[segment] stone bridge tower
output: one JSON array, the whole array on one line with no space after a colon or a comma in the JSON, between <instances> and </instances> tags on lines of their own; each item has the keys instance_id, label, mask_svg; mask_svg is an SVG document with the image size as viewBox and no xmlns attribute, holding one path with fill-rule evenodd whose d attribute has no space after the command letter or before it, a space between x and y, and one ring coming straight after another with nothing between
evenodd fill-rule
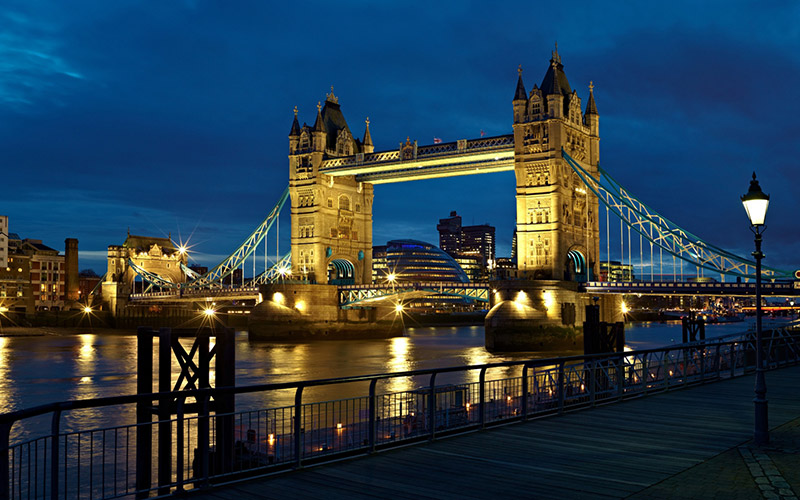
<instances>
[{"instance_id":1,"label":"stone bridge tower","mask_svg":"<svg viewBox=\"0 0 800 500\"><path fill-rule=\"evenodd\" d=\"M373 153L373 147L367 118L363 140L354 138L341 111L339 103L332 89L323 106L318 103L316 120L313 126L304 125L300 127L297 118L297 107L289 136L289 190L291 202L291 256L293 277L323 284L372 283L372 218L373 184L356 182L355 176L332 177L318 172L325 159Z\"/></svg>"},{"instance_id":2,"label":"stone bridge tower","mask_svg":"<svg viewBox=\"0 0 800 500\"><path fill-rule=\"evenodd\" d=\"M591 83L586 108L582 111L581 100L576 91L570 87L556 46L541 85L527 93L523 82L521 66L513 104L513 124L515 151L517 244L518 269L523 278L577 281L596 279L599 265L599 236L598 199L583 183L561 156L562 148L596 178L599 152L598 115Z\"/></svg>"}]
</instances>

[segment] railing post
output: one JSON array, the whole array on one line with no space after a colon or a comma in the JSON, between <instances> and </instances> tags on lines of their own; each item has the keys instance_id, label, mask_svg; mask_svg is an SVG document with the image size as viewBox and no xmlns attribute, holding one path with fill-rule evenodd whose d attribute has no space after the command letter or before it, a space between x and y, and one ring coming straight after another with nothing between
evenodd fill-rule
<instances>
[{"instance_id":1,"label":"railing post","mask_svg":"<svg viewBox=\"0 0 800 500\"><path fill-rule=\"evenodd\" d=\"M719 379L721 378L721 363L720 350L720 346L718 343L716 346L715 357L716 371L717 373L716 378Z\"/></svg>"},{"instance_id":2,"label":"railing post","mask_svg":"<svg viewBox=\"0 0 800 500\"><path fill-rule=\"evenodd\" d=\"M144 398L140 395L152 393L153 365L152 359L153 349L153 331L147 327L139 327L137 333L137 392L140 396L136 403L136 452L135 456L136 472L135 488L137 499L147 498L151 487L152 461L152 400Z\"/></svg>"},{"instance_id":3,"label":"railing post","mask_svg":"<svg viewBox=\"0 0 800 500\"><path fill-rule=\"evenodd\" d=\"M730 358L729 362L730 366L731 378L735 378L736 356L736 351L737 343L733 343L730 347Z\"/></svg>"},{"instance_id":4,"label":"railing post","mask_svg":"<svg viewBox=\"0 0 800 500\"><path fill-rule=\"evenodd\" d=\"M616 368L617 376L617 396L619 400L624 396L625 388L625 368L624 364L625 362L623 353L617 357L617 364Z\"/></svg>"},{"instance_id":5,"label":"railing post","mask_svg":"<svg viewBox=\"0 0 800 500\"><path fill-rule=\"evenodd\" d=\"M209 443L210 439L209 424L209 401L210 395L207 388L204 393L200 398L200 412L198 416L198 427L197 440L201 480L201 487L207 487L209 482L210 456L210 447Z\"/></svg>"},{"instance_id":6,"label":"railing post","mask_svg":"<svg viewBox=\"0 0 800 500\"><path fill-rule=\"evenodd\" d=\"M561 414L563 413L565 400L565 390L564 363L563 361L559 363L558 372L558 413Z\"/></svg>"},{"instance_id":7,"label":"railing post","mask_svg":"<svg viewBox=\"0 0 800 500\"><path fill-rule=\"evenodd\" d=\"M706 359L706 348L705 344L703 344L700 351L700 365L701 383L705 383Z\"/></svg>"},{"instance_id":8,"label":"railing post","mask_svg":"<svg viewBox=\"0 0 800 500\"><path fill-rule=\"evenodd\" d=\"M369 452L371 453L375 452L376 444L376 427L377 423L376 416L376 389L377 379L370 380L369 393L369 431L368 435L369 443Z\"/></svg>"},{"instance_id":9,"label":"railing post","mask_svg":"<svg viewBox=\"0 0 800 500\"><path fill-rule=\"evenodd\" d=\"M51 475L50 481L51 487L51 500L58 500L59 488L59 464L58 459L60 448L59 438L60 430L60 422L61 410L56 408L53 412L51 424L51 438L52 438L50 471Z\"/></svg>"},{"instance_id":10,"label":"railing post","mask_svg":"<svg viewBox=\"0 0 800 500\"><path fill-rule=\"evenodd\" d=\"M485 402L485 383L486 367L481 368L479 375L479 415L480 427L484 429L486 421Z\"/></svg>"},{"instance_id":11,"label":"railing post","mask_svg":"<svg viewBox=\"0 0 800 500\"><path fill-rule=\"evenodd\" d=\"M172 333L170 328L160 328L159 337L158 357L159 361L158 372L158 391L163 394L158 398L158 456L157 460L159 495L167 495L170 491L169 485L172 477L172 442L171 421L172 409L171 382Z\"/></svg>"},{"instance_id":12,"label":"railing post","mask_svg":"<svg viewBox=\"0 0 800 500\"><path fill-rule=\"evenodd\" d=\"M184 428L184 407L186 396L178 396L176 407L176 423L177 427L176 432L176 482L177 484L176 491L180 493L184 491L184 470L185 452L184 447L185 443Z\"/></svg>"},{"instance_id":13,"label":"railing post","mask_svg":"<svg viewBox=\"0 0 800 500\"><path fill-rule=\"evenodd\" d=\"M302 467L302 418L302 398L303 386L301 385L296 389L294 411L294 443L295 467L298 468Z\"/></svg>"},{"instance_id":14,"label":"railing post","mask_svg":"<svg viewBox=\"0 0 800 500\"><path fill-rule=\"evenodd\" d=\"M683 385L686 386L688 385L688 373L689 369L688 358L688 348L684 347L682 348L683 360Z\"/></svg>"},{"instance_id":15,"label":"railing post","mask_svg":"<svg viewBox=\"0 0 800 500\"><path fill-rule=\"evenodd\" d=\"M595 407L596 401L597 369L598 371L597 361L594 357L590 362L589 384L589 391L590 405Z\"/></svg>"},{"instance_id":16,"label":"railing post","mask_svg":"<svg viewBox=\"0 0 800 500\"><path fill-rule=\"evenodd\" d=\"M430 431L430 440L435 440L436 412L436 398L435 381L437 373L435 372L431 374L430 383L430 393L429 412L428 416Z\"/></svg>"},{"instance_id":17,"label":"railing post","mask_svg":"<svg viewBox=\"0 0 800 500\"><path fill-rule=\"evenodd\" d=\"M528 409L528 368L527 364L523 364L522 373L522 399L521 403L522 411L522 419L523 421L527 419Z\"/></svg>"},{"instance_id":18,"label":"railing post","mask_svg":"<svg viewBox=\"0 0 800 500\"><path fill-rule=\"evenodd\" d=\"M10 485L9 476L10 472L9 468L10 439L10 431L13 423L0 423L0 498L10 498Z\"/></svg>"},{"instance_id":19,"label":"railing post","mask_svg":"<svg viewBox=\"0 0 800 500\"><path fill-rule=\"evenodd\" d=\"M648 357L649 357L647 353L645 353L642 358L642 390L644 395L646 395L648 390L648 385L650 374L648 363Z\"/></svg>"}]
</instances>

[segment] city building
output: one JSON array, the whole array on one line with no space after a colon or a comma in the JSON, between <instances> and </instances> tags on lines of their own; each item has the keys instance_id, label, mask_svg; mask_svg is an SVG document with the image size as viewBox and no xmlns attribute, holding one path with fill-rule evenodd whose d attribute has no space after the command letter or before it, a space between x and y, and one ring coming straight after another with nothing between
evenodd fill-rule
<instances>
[{"instance_id":1,"label":"city building","mask_svg":"<svg viewBox=\"0 0 800 500\"><path fill-rule=\"evenodd\" d=\"M439 235L439 248L458 260L462 259L469 269L473 267L473 259L469 257L478 257L480 261L478 264L481 268L481 272L469 277L473 280L484 278L488 273L488 268L495 258L495 228L487 224L470 226L462 226L462 218L455 211L451 211L448 218L440 219L437 228Z\"/></svg>"},{"instance_id":2,"label":"city building","mask_svg":"<svg viewBox=\"0 0 800 500\"><path fill-rule=\"evenodd\" d=\"M495 228L487 224L482 225L468 226L462 227L462 244L460 253L468 255L478 255L482 257L484 267L488 266L490 261L495 260Z\"/></svg>"},{"instance_id":3,"label":"city building","mask_svg":"<svg viewBox=\"0 0 800 500\"><path fill-rule=\"evenodd\" d=\"M389 275L387 264L387 245L382 245L380 246L374 246L372 251L373 263L373 283L384 282L388 273Z\"/></svg>"},{"instance_id":4,"label":"city building","mask_svg":"<svg viewBox=\"0 0 800 500\"><path fill-rule=\"evenodd\" d=\"M0 268L4 268L8 266L8 216L4 216L0 215Z\"/></svg>"},{"instance_id":5,"label":"city building","mask_svg":"<svg viewBox=\"0 0 800 500\"><path fill-rule=\"evenodd\" d=\"M483 257L476 255L470 255L462 253L463 254L456 254L453 258L456 262L467 275L471 283L486 279L487 275L487 269L483 264Z\"/></svg>"},{"instance_id":6,"label":"city building","mask_svg":"<svg viewBox=\"0 0 800 500\"><path fill-rule=\"evenodd\" d=\"M491 279L506 280L516 278L517 266L513 258L496 258L492 271Z\"/></svg>"},{"instance_id":7,"label":"city building","mask_svg":"<svg viewBox=\"0 0 800 500\"><path fill-rule=\"evenodd\" d=\"M607 281L618 282L622 281L627 282L634 281L635 279L632 265L623 264L618 261L600 261L600 281Z\"/></svg>"},{"instance_id":8,"label":"city building","mask_svg":"<svg viewBox=\"0 0 800 500\"><path fill-rule=\"evenodd\" d=\"M102 277L98 276L93 270L86 270L80 272L78 276L78 290L79 300L86 300L101 281Z\"/></svg>"},{"instance_id":9,"label":"city building","mask_svg":"<svg viewBox=\"0 0 800 500\"><path fill-rule=\"evenodd\" d=\"M449 218L440 219L437 228L439 235L439 248L444 251L452 255L461 252L462 236L462 218L458 216L456 211L451 211Z\"/></svg>"}]
</instances>

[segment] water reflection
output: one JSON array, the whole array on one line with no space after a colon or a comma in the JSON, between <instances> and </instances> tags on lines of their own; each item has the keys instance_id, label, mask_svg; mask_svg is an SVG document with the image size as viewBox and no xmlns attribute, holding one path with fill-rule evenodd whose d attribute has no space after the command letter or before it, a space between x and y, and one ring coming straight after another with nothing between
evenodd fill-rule
<instances>
[{"instance_id":1,"label":"water reflection","mask_svg":"<svg viewBox=\"0 0 800 500\"><path fill-rule=\"evenodd\" d=\"M235 338L236 360L236 384L240 386L382 373L548 357L576 353L572 352L556 352L491 354L483 346L483 329L479 327L409 328L405 336L392 339L375 339L294 343L249 341L246 332L237 332ZM136 392L136 335L96 334L18 338L0 337L0 413L60 400L130 394ZM680 336L680 325L651 325L643 327L625 325L629 347L642 348L663 345ZM294 404L294 390L238 396L237 409L269 408ZM368 383L306 389L303 401L340 399L367 395ZM70 428L73 421L85 428L88 422L101 427L133 419L133 409L129 408L113 415L72 418L66 417ZM382 392L403 392L428 384L428 376L415 380L394 377L378 388ZM458 374L437 377L437 384L477 382L480 371L472 370ZM502 368L488 374L487 378L519 375L519 368ZM172 387L177 382L182 366L172 355ZM706 330L708 337L730 332L709 324ZM194 339L182 337L180 344L190 353ZM158 368L156 339L153 352L154 369ZM211 382L215 383L216 371L212 362Z\"/></svg>"}]
</instances>

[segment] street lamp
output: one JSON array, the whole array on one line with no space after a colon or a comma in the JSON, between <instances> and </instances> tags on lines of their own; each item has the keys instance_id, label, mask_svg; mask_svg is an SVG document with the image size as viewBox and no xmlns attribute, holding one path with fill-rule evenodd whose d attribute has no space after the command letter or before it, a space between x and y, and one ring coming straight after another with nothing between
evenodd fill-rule
<instances>
[{"instance_id":1,"label":"street lamp","mask_svg":"<svg viewBox=\"0 0 800 500\"><path fill-rule=\"evenodd\" d=\"M757 180L754 171L748 192L741 199L751 224L751 229L755 235L755 250L752 254L756 261L756 376L754 405L755 409L754 424L754 441L757 446L765 445L769 442L768 425L768 402L766 398L766 390L764 363L764 355L762 342L761 280L761 261L765 256L761 251L762 234L765 229L765 219L770 197L762 191Z\"/></svg>"}]
</instances>

